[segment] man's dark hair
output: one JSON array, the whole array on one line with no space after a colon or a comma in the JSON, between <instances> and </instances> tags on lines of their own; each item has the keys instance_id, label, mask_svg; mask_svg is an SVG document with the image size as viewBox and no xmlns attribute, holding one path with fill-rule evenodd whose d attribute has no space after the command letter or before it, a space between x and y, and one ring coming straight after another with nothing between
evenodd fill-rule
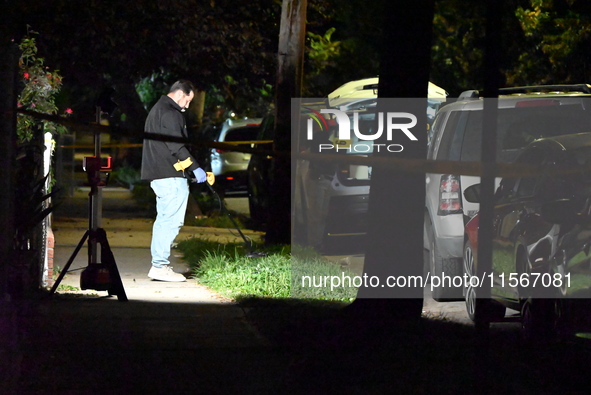
<instances>
[{"instance_id":1,"label":"man's dark hair","mask_svg":"<svg viewBox=\"0 0 591 395\"><path fill-rule=\"evenodd\" d=\"M194 85L190 81L181 79L181 80L176 81L171 87L169 91L169 93L176 92L174 91L180 90L187 95L188 95L193 91L194 93L195 89Z\"/></svg>"}]
</instances>

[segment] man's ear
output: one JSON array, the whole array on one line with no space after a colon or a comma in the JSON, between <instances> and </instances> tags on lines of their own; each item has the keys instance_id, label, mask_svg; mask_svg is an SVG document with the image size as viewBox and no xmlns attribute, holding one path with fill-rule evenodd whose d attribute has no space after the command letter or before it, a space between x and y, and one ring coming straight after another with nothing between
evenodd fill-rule
<instances>
[{"instance_id":1,"label":"man's ear","mask_svg":"<svg viewBox=\"0 0 591 395\"><path fill-rule=\"evenodd\" d=\"M180 89L173 92L170 92L168 95L172 100L178 104L180 100L183 96L183 92Z\"/></svg>"}]
</instances>

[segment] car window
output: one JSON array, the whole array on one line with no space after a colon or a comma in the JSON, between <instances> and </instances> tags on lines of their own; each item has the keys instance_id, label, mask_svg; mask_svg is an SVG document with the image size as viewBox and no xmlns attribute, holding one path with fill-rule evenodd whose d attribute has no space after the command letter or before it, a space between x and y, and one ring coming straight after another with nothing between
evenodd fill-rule
<instances>
[{"instance_id":1,"label":"car window","mask_svg":"<svg viewBox=\"0 0 591 395\"><path fill-rule=\"evenodd\" d=\"M519 180L519 182L516 193L517 197L526 197L531 196L534 194L537 178L533 176L523 177Z\"/></svg>"},{"instance_id":2,"label":"car window","mask_svg":"<svg viewBox=\"0 0 591 395\"><path fill-rule=\"evenodd\" d=\"M462 141L458 141L454 143L456 146L456 157L462 161L472 161L476 162L481 160L482 143L483 124L482 119L483 115L483 111L472 111L465 115L468 115L463 123L466 131L462 136L457 136L462 138Z\"/></svg>"},{"instance_id":3,"label":"car window","mask_svg":"<svg viewBox=\"0 0 591 395\"><path fill-rule=\"evenodd\" d=\"M249 126L247 127L237 128L227 131L225 137L225 141L252 141L257 139L257 135L259 130L259 126Z\"/></svg>"},{"instance_id":4,"label":"car window","mask_svg":"<svg viewBox=\"0 0 591 395\"><path fill-rule=\"evenodd\" d=\"M445 123L446 117L449 113L446 111L441 112L437 112L431 125L428 131L428 153L427 158L433 158L434 148L436 147L441 136L441 129Z\"/></svg>"},{"instance_id":5,"label":"car window","mask_svg":"<svg viewBox=\"0 0 591 395\"><path fill-rule=\"evenodd\" d=\"M518 179L512 178L503 178L495 192L495 200L498 200L510 198L514 195L515 188L517 183L518 183Z\"/></svg>"},{"instance_id":6,"label":"car window","mask_svg":"<svg viewBox=\"0 0 591 395\"><path fill-rule=\"evenodd\" d=\"M460 133L462 129L458 127L458 123L461 113L460 111L452 111L449 116L447 122L445 122L445 128L442 133L434 132L437 134L435 144L438 148L434 149L434 154L438 160L450 160L450 147L452 146L452 142L456 133Z\"/></svg>"},{"instance_id":7,"label":"car window","mask_svg":"<svg viewBox=\"0 0 591 395\"><path fill-rule=\"evenodd\" d=\"M533 196L540 178L539 175L524 176L518 180L516 194L517 197L526 197ZM524 151L520 156L517 163L535 166L540 166L545 159L545 155L544 151L536 148Z\"/></svg>"},{"instance_id":8,"label":"car window","mask_svg":"<svg viewBox=\"0 0 591 395\"><path fill-rule=\"evenodd\" d=\"M579 103L575 105L548 105L532 107L519 107L503 109L499 109L497 121L497 161L505 163L514 161L519 152L532 141L540 138L575 133L591 130L591 116ZM449 160L476 161L481 161L482 127L483 110L467 112L467 119L465 123L465 133L458 129L455 134L449 150ZM459 126L460 130L464 126L460 120Z\"/></svg>"}]
</instances>

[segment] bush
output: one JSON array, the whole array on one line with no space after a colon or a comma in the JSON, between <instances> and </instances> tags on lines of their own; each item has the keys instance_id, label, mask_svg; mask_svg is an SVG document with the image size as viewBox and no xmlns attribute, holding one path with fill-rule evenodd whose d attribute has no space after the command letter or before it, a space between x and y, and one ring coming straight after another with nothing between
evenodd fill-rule
<instances>
[{"instance_id":1,"label":"bush","mask_svg":"<svg viewBox=\"0 0 591 395\"><path fill-rule=\"evenodd\" d=\"M135 186L142 183L141 179L140 170L128 165L123 166L119 167L111 173L111 177L115 180L115 182L128 188L132 191L134 190Z\"/></svg>"}]
</instances>

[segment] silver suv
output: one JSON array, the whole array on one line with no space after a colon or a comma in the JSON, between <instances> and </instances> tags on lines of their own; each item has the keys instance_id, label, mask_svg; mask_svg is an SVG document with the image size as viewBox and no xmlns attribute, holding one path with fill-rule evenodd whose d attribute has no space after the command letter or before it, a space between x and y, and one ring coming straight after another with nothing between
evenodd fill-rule
<instances>
[{"instance_id":1,"label":"silver suv","mask_svg":"<svg viewBox=\"0 0 591 395\"><path fill-rule=\"evenodd\" d=\"M575 85L539 86L501 89L498 102L497 135L497 162L511 163L529 142L540 138L591 131L591 85ZM480 182L478 177L453 174L427 173L426 178L426 203L424 225L424 269L435 276L462 276L462 260L464 239L464 225L478 210L478 204L463 201L463 191L469 186ZM476 91L468 91L461 94L456 102L440 108L436 115L431 133L427 159L434 160L480 162L483 122L483 100ZM433 299L440 301L462 299L462 287L451 286L434 288Z\"/></svg>"},{"instance_id":2,"label":"silver suv","mask_svg":"<svg viewBox=\"0 0 591 395\"><path fill-rule=\"evenodd\" d=\"M252 154L235 151L218 149L211 149L210 159L211 170L216 177L216 183L221 192L239 192L246 193L247 187L247 168ZM224 122L220 132L215 141L239 145L242 144L251 145L257 138L262 118L246 118L244 119L228 119Z\"/></svg>"}]
</instances>

